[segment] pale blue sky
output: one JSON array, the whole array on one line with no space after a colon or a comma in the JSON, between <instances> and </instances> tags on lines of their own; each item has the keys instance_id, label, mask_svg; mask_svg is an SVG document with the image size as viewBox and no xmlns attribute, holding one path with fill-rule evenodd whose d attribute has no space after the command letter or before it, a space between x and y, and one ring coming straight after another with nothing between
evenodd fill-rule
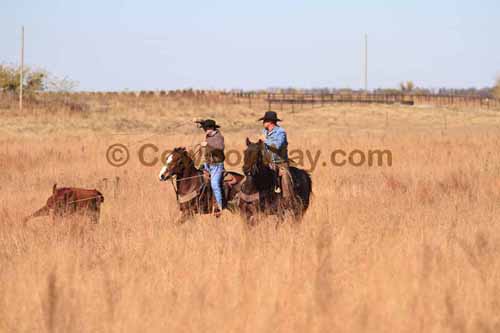
<instances>
[{"instance_id":1,"label":"pale blue sky","mask_svg":"<svg viewBox=\"0 0 500 333\"><path fill-rule=\"evenodd\" d=\"M225 0L205 1L128 1L0 0L0 62L18 63L20 26L24 24L26 31L26 64L40 66L58 75L66 75L79 82L80 90L122 90L194 88L253 89L279 86L357 88L362 87L363 33L369 34L369 88L396 87L401 80L413 80L418 86L433 87L489 87L500 72L500 0L461 1L399 0L374 1L362 0L340 1L313 0L305 1L268 1L258 0L243 2Z\"/></svg>"}]
</instances>

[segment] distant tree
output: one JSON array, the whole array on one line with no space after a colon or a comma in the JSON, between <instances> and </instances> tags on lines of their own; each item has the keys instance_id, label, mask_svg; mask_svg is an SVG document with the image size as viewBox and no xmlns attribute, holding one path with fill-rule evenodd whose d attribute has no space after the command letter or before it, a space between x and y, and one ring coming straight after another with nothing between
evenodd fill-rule
<instances>
[{"instance_id":1,"label":"distant tree","mask_svg":"<svg viewBox=\"0 0 500 333\"><path fill-rule=\"evenodd\" d=\"M35 70L28 67L23 70L23 90L27 95L38 92L44 91L67 92L73 90L77 85L77 83L66 78L59 78L42 69ZM20 88L20 71L16 66L10 65L0 64L0 91L11 93L17 93Z\"/></svg>"},{"instance_id":2,"label":"distant tree","mask_svg":"<svg viewBox=\"0 0 500 333\"><path fill-rule=\"evenodd\" d=\"M412 92L414 90L415 86L413 82L414 81L407 81L405 84L404 82L400 83L400 85L401 91L406 92Z\"/></svg>"},{"instance_id":3,"label":"distant tree","mask_svg":"<svg viewBox=\"0 0 500 333\"><path fill-rule=\"evenodd\" d=\"M18 92L20 88L20 71L15 66L9 65L0 65L0 90L7 92L14 93ZM41 70L33 70L29 68L25 68L23 72L23 89L27 94L31 93L45 90L45 86L46 80L47 75L45 71Z\"/></svg>"},{"instance_id":4,"label":"distant tree","mask_svg":"<svg viewBox=\"0 0 500 333\"><path fill-rule=\"evenodd\" d=\"M408 81L406 84L406 87L408 92L412 92L414 90L415 86L413 82L412 81Z\"/></svg>"},{"instance_id":5,"label":"distant tree","mask_svg":"<svg viewBox=\"0 0 500 333\"><path fill-rule=\"evenodd\" d=\"M378 88L374 90L375 95L376 94L380 94L395 95L400 95L402 91L394 88Z\"/></svg>"},{"instance_id":6,"label":"distant tree","mask_svg":"<svg viewBox=\"0 0 500 333\"><path fill-rule=\"evenodd\" d=\"M46 90L50 91L59 92L70 92L74 90L78 86L78 82L68 79L70 78L64 77L60 78L53 75L49 75L46 81Z\"/></svg>"},{"instance_id":7,"label":"distant tree","mask_svg":"<svg viewBox=\"0 0 500 333\"><path fill-rule=\"evenodd\" d=\"M27 72L24 77L26 78L25 81L23 89L24 89L28 92L37 92L42 91L46 89L47 79L47 73L43 71L32 71L28 69Z\"/></svg>"},{"instance_id":8,"label":"distant tree","mask_svg":"<svg viewBox=\"0 0 500 333\"><path fill-rule=\"evenodd\" d=\"M494 88L493 89L493 95L495 98L499 98L500 100L500 76L499 76L496 81L496 84Z\"/></svg>"}]
</instances>

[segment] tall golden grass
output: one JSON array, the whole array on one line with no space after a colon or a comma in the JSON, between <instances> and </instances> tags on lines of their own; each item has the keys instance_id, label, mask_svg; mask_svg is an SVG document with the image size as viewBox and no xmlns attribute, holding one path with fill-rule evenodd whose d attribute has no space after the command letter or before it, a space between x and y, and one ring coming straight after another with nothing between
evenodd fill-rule
<instances>
[{"instance_id":1,"label":"tall golden grass","mask_svg":"<svg viewBox=\"0 0 500 333\"><path fill-rule=\"evenodd\" d=\"M0 198L0 332L242 332L357 332L500 332L500 135L499 113L455 109L384 106L336 106L282 113L283 123L289 134L290 148L322 150L321 162L329 160L327 154L335 149L392 149L393 167L343 167L319 166L312 172L314 197L302 224L283 223L276 229L272 218L249 230L238 216L227 213L220 219L201 216L181 226L172 223L178 214L174 195L169 185L156 180L160 166L146 167L137 162L137 148L146 141L165 149L197 142L203 136L190 120L195 117L213 117L222 125L229 148L243 149L245 136L256 137L260 128L257 120L265 107L215 103L207 104L178 100L167 105L122 103L119 98L108 101L103 112L97 105L86 112L50 111L35 106L22 114L11 110L0 114ZM77 220L56 224L43 217L22 225L22 218L43 205L55 181L61 186L97 187L105 197L100 225ZM114 168L104 158L108 145L119 142L128 145L132 155L126 167Z\"/></svg>"}]
</instances>

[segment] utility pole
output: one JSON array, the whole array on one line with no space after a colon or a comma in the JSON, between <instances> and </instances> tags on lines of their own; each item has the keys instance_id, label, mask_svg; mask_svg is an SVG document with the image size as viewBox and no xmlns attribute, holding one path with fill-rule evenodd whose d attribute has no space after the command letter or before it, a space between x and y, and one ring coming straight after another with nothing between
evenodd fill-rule
<instances>
[{"instance_id":1,"label":"utility pole","mask_svg":"<svg viewBox=\"0 0 500 333\"><path fill-rule=\"evenodd\" d=\"M364 89L366 93L368 90L368 36L369 35L365 34L365 50L364 59L365 57L364 66Z\"/></svg>"},{"instance_id":2,"label":"utility pole","mask_svg":"<svg viewBox=\"0 0 500 333\"><path fill-rule=\"evenodd\" d=\"M24 26L22 26L21 33L21 43L20 64L20 80L19 101L19 108L21 112L23 108L23 92L24 72Z\"/></svg>"}]
</instances>

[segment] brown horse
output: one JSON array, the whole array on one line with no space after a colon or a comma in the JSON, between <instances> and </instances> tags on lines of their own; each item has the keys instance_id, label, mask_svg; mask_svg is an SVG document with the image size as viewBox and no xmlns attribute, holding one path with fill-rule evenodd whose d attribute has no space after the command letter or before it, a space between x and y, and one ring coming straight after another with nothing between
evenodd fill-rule
<instances>
[{"instance_id":1,"label":"brown horse","mask_svg":"<svg viewBox=\"0 0 500 333\"><path fill-rule=\"evenodd\" d=\"M290 172L292 176L296 199L290 204L284 204L280 194L275 190L279 182L278 176L271 166L262 139L253 144L247 137L246 141L247 147L244 154L244 160L243 171L245 175L245 179L242 184L239 196L239 206L240 212L249 224L255 224L259 214L270 215L276 215L282 218L288 214L292 216L297 220L300 220L307 209L309 205L312 192L312 181L310 175L305 171L294 167L290 167Z\"/></svg>"},{"instance_id":2,"label":"brown horse","mask_svg":"<svg viewBox=\"0 0 500 333\"><path fill-rule=\"evenodd\" d=\"M166 181L170 179L172 182L181 214L181 216L178 222L184 222L195 214L209 214L213 212L215 207L215 201L208 178L204 171L196 168L195 163L193 159L184 147L178 147L167 157L166 163L161 170L159 176L160 181ZM224 206L232 211L235 207L234 202L240 189L241 182L244 178L243 175L233 172L225 172L223 186L224 202Z\"/></svg>"},{"instance_id":3,"label":"brown horse","mask_svg":"<svg viewBox=\"0 0 500 333\"><path fill-rule=\"evenodd\" d=\"M46 205L24 219L24 222L36 217L52 215L53 222L58 219L74 215L79 215L88 217L93 223L98 223L100 215L100 207L104 200L103 195L95 189L86 189L70 187L57 188L57 184L54 183L52 195L47 200Z\"/></svg>"}]
</instances>

